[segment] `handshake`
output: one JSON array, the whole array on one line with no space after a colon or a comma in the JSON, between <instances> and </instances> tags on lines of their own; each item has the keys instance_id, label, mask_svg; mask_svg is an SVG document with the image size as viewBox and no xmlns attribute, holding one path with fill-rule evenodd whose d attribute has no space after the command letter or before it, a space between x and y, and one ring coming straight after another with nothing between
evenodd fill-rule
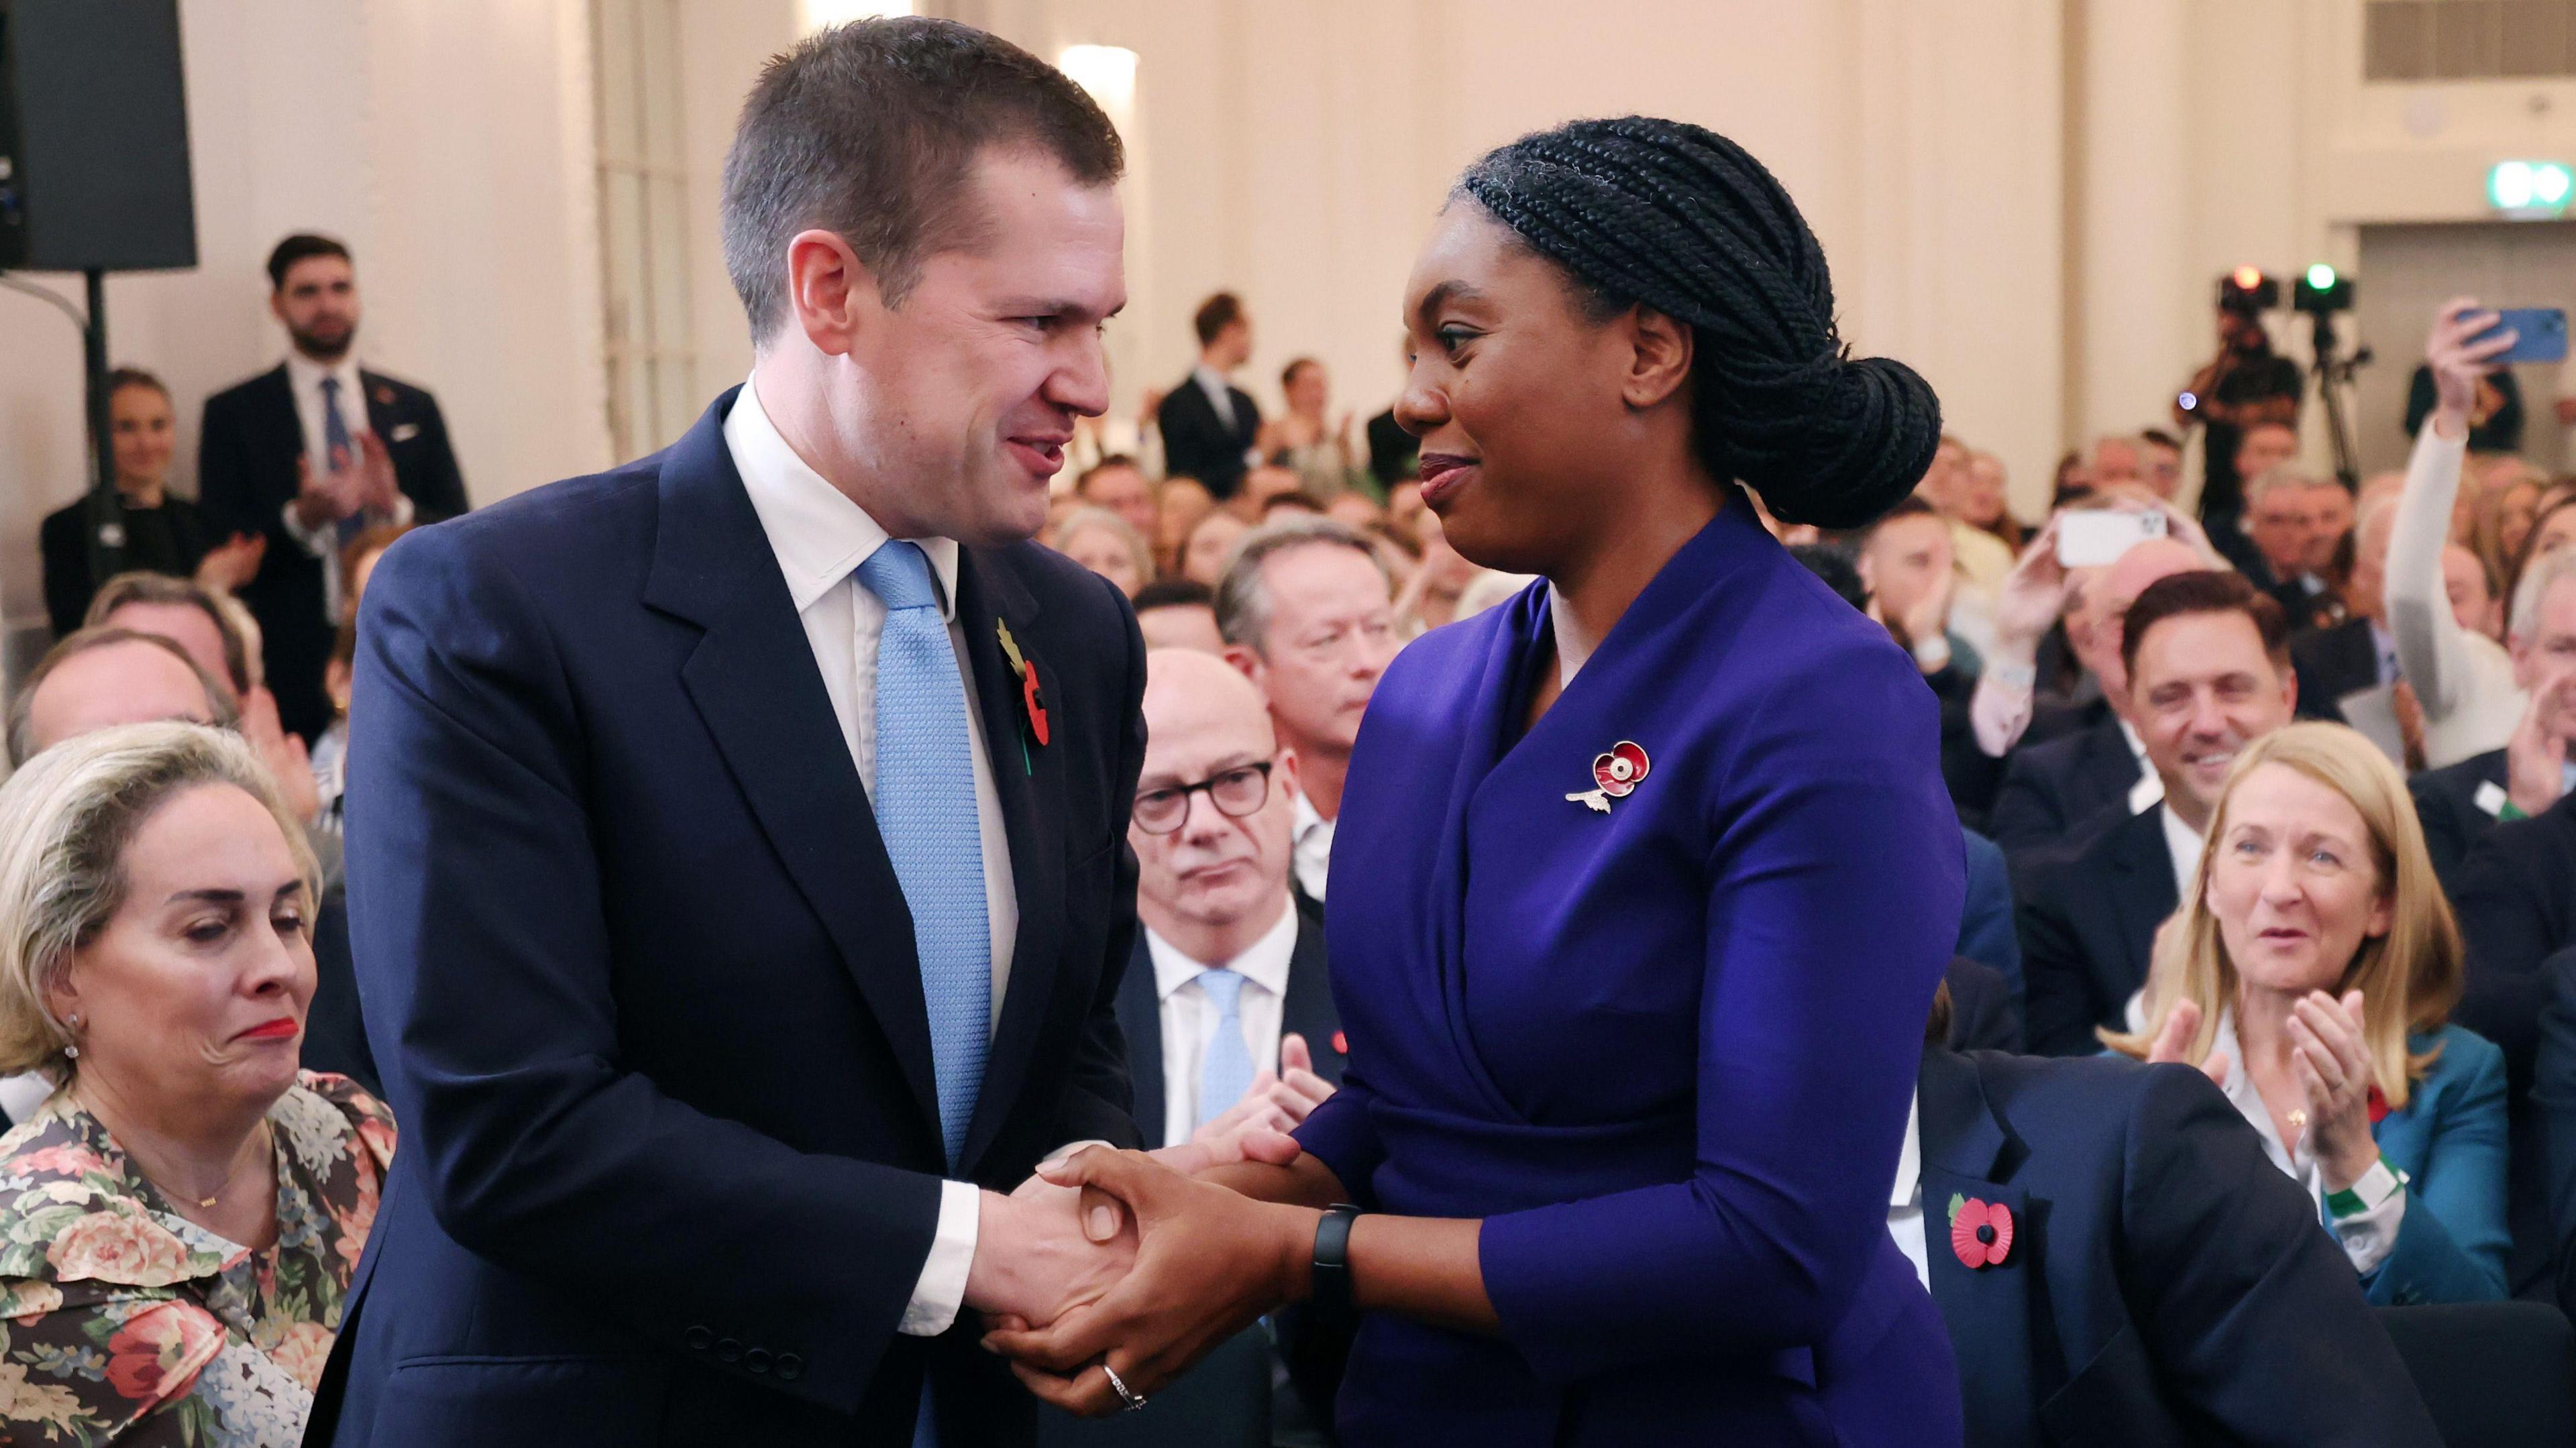
<instances>
[{"instance_id":1,"label":"handshake","mask_svg":"<svg viewBox=\"0 0 2576 1448\"><path fill-rule=\"evenodd\" d=\"M985 1348L1011 1358L1014 1373L1041 1399L1086 1417L1132 1408L1218 1345L1272 1309L1304 1295L1318 1212L1254 1199L1199 1174L1244 1164L1285 1169L1301 1154L1289 1132L1334 1090L1312 1070L1310 1049L1292 1032L1282 1042L1280 1071L1262 1071L1244 1097L1181 1144L1150 1152L1118 1152L1103 1145L1081 1146L1050 1160L1009 1196L984 1191L964 1304L985 1316Z\"/></svg>"}]
</instances>

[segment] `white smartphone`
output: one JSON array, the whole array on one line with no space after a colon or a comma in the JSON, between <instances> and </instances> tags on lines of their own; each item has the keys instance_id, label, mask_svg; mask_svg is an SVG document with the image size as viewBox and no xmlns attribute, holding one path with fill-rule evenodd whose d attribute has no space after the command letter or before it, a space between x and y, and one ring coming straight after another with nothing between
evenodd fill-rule
<instances>
[{"instance_id":1,"label":"white smartphone","mask_svg":"<svg viewBox=\"0 0 2576 1448\"><path fill-rule=\"evenodd\" d=\"M2057 520L2057 557L2060 564L2068 568L2105 566L2115 561L2138 542L2167 535L2167 519L2161 511L2079 510L2062 513Z\"/></svg>"}]
</instances>

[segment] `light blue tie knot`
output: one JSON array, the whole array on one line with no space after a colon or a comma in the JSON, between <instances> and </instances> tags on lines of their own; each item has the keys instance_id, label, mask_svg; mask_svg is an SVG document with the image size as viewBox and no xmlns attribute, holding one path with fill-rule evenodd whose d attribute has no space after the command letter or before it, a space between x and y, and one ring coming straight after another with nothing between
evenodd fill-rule
<instances>
[{"instance_id":1,"label":"light blue tie knot","mask_svg":"<svg viewBox=\"0 0 2576 1448\"><path fill-rule=\"evenodd\" d=\"M857 572L863 585L883 602L888 611L938 607L940 602L928 558L916 543L890 539L859 565Z\"/></svg>"},{"instance_id":2,"label":"light blue tie knot","mask_svg":"<svg viewBox=\"0 0 2576 1448\"><path fill-rule=\"evenodd\" d=\"M856 576L888 609L876 656L874 786L870 803L911 918L931 1041L942 1137L952 1167L959 1163L987 1057L991 996L991 944L968 716L955 646L936 608L938 597L923 550L909 542L889 541L859 566Z\"/></svg>"},{"instance_id":3,"label":"light blue tie knot","mask_svg":"<svg viewBox=\"0 0 2576 1448\"><path fill-rule=\"evenodd\" d=\"M1195 979L1217 1012L1217 1022L1211 1034L1202 1067L1195 1125L1202 1127L1235 1105L1251 1089L1254 1067L1240 1016L1240 997L1247 978L1229 968L1206 968Z\"/></svg>"}]
</instances>

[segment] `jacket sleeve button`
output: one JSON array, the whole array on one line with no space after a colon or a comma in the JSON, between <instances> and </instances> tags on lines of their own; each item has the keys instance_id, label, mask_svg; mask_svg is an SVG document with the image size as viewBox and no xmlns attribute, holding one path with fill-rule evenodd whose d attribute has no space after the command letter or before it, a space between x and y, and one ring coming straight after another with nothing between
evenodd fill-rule
<instances>
[{"instance_id":1,"label":"jacket sleeve button","mask_svg":"<svg viewBox=\"0 0 2576 1448\"><path fill-rule=\"evenodd\" d=\"M688 1327L684 1334L684 1343L691 1351L704 1352L713 1344L714 1336L710 1329L702 1325Z\"/></svg>"},{"instance_id":2,"label":"jacket sleeve button","mask_svg":"<svg viewBox=\"0 0 2576 1448\"><path fill-rule=\"evenodd\" d=\"M754 1347L745 1352L743 1364L749 1372L756 1374L768 1374L772 1367L772 1355L765 1349Z\"/></svg>"},{"instance_id":3,"label":"jacket sleeve button","mask_svg":"<svg viewBox=\"0 0 2576 1448\"><path fill-rule=\"evenodd\" d=\"M801 1377L804 1365L801 1355L790 1352L777 1354L775 1362L775 1376L782 1381L794 1381Z\"/></svg>"},{"instance_id":4,"label":"jacket sleeve button","mask_svg":"<svg viewBox=\"0 0 2576 1448\"><path fill-rule=\"evenodd\" d=\"M719 1340L715 1347L715 1352L720 1361L729 1364L738 1362L743 1354L743 1346L738 1340L727 1337Z\"/></svg>"}]
</instances>

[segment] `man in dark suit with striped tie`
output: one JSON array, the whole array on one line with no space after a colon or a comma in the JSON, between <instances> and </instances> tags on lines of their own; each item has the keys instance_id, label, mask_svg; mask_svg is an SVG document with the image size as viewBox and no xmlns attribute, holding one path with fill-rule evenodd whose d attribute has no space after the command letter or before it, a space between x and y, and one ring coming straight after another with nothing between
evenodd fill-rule
<instances>
[{"instance_id":1,"label":"man in dark suit with striped tie","mask_svg":"<svg viewBox=\"0 0 2576 1448\"><path fill-rule=\"evenodd\" d=\"M309 1441L394 1448L691 1444L1018 1446L1034 1436L1035 1403L979 1341L982 1313L1049 1319L1108 1287L1133 1254L1120 1214L1030 1177L1043 1158L1081 1140L1138 1144L1115 1002L1135 936L1129 810L1143 751L1144 650L1124 597L1075 563L1030 544L1075 421L1108 403L1100 325L1124 303L1119 137L1094 102L1056 70L1003 41L952 22L904 18L824 29L770 64L746 103L726 169L722 216L728 266L756 337L754 370L671 449L602 475L554 484L400 541L377 566L364 606L349 814L353 935L368 1023L404 1139Z\"/></svg>"}]
</instances>

